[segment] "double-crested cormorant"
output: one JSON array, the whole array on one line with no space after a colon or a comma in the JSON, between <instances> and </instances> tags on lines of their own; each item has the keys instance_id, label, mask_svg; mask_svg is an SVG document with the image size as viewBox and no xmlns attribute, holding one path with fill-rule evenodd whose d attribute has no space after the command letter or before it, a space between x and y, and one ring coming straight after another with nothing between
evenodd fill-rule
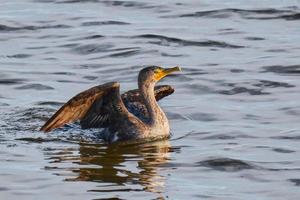
<instances>
[{"instance_id":1,"label":"double-crested cormorant","mask_svg":"<svg viewBox=\"0 0 300 200\"><path fill-rule=\"evenodd\" d=\"M169 136L170 131L168 119L163 111L159 106L157 101L173 93L174 89L170 85L154 86L158 81L167 75L176 71L180 71L180 67L166 68L155 66L143 68L139 73L138 80L138 89L129 91L121 95L119 89L121 85L117 82L111 82L91 88L78 94L72 98L57 111L44 125L40 131L48 132L65 124L80 120L80 124L83 129L92 128L103 128L101 135L105 141L110 143L118 141L122 141L134 139L159 138L164 138Z\"/></svg>"}]
</instances>

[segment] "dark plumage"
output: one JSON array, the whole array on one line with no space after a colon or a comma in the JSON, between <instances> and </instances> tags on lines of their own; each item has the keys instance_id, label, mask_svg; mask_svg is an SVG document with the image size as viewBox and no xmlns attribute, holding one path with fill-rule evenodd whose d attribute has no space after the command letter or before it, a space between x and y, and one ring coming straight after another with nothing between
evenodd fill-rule
<instances>
[{"instance_id":1,"label":"dark plumage","mask_svg":"<svg viewBox=\"0 0 300 200\"><path fill-rule=\"evenodd\" d=\"M154 87L155 83L165 76L175 71L180 71L179 67L164 69L160 67L152 66L141 70L138 77L139 89L131 90L120 95L119 90L120 85L116 82L111 82L91 88L78 94L72 98L57 111L45 124L40 131L48 132L65 124L80 120L81 127L84 129L91 128L104 128L101 134L106 141L110 142L156 137L167 137L169 134L169 126L168 121L164 113L156 102L168 95L172 94L174 90L171 86L165 85Z\"/></svg>"}]
</instances>

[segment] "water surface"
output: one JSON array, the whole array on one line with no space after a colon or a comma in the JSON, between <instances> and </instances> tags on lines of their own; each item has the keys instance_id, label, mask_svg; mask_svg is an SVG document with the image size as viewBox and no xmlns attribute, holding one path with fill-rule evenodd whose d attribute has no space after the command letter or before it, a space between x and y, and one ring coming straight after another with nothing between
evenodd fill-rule
<instances>
[{"instance_id":1,"label":"water surface","mask_svg":"<svg viewBox=\"0 0 300 200\"><path fill-rule=\"evenodd\" d=\"M160 199L298 199L300 195L300 126L300 80L300 31L299 26L300 10L298 1L267 0L263 1L197 1L193 0L156 2L147 0L136 1L70 0L1 0L0 7L0 192L1 199ZM80 130L76 124L65 127L47 135L38 131L39 127L67 100L77 93L90 87L110 81L120 81L122 92L137 87L136 80L138 71L146 65L183 66L182 74L165 78L161 83L175 86L175 93L160 102L170 119L172 134L170 140L137 145L119 146L108 146L96 140L94 130Z\"/></svg>"}]
</instances>

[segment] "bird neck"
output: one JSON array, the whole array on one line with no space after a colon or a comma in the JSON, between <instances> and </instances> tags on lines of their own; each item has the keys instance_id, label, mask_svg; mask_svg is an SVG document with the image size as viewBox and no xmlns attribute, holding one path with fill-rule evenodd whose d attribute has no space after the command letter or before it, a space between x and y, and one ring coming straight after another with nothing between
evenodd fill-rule
<instances>
[{"instance_id":1,"label":"bird neck","mask_svg":"<svg viewBox=\"0 0 300 200\"><path fill-rule=\"evenodd\" d=\"M139 89L144 102L146 107L149 114L149 124L152 126L158 125L156 124L159 123L159 117L162 113L162 111L159 106L156 100L154 90L155 83L148 82L145 83L139 84Z\"/></svg>"}]
</instances>

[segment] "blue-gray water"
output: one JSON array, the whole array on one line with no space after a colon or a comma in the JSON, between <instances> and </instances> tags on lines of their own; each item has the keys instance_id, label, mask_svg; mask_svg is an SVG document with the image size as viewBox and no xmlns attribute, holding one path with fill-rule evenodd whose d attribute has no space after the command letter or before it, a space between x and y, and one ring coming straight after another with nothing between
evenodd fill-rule
<instances>
[{"instance_id":1,"label":"blue-gray water","mask_svg":"<svg viewBox=\"0 0 300 200\"><path fill-rule=\"evenodd\" d=\"M124 199L213 199L248 200L283 199L294 200L300 198L300 52L300 2L295 0L233 1L199 0L163 1L41 0L0 0L0 199L105 199L109 198ZM123 91L136 88L137 72L145 65L165 66L181 65L183 69L182 74L166 78L161 82L174 86L176 90L174 94L161 101L161 105L167 113L171 123L172 135L170 140L136 146L123 147L94 144L91 131L81 131L75 124L47 135L38 131L39 127L67 100L75 94L92 86L115 80L120 81Z\"/></svg>"}]
</instances>

